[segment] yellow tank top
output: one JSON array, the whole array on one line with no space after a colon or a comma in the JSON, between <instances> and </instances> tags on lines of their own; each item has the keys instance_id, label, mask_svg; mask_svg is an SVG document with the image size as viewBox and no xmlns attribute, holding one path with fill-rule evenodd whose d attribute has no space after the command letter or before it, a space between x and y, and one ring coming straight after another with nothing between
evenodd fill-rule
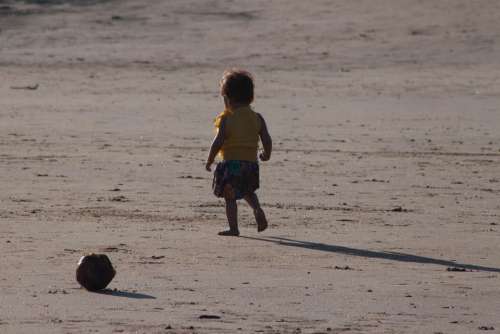
<instances>
[{"instance_id":1,"label":"yellow tank top","mask_svg":"<svg viewBox=\"0 0 500 334\"><path fill-rule=\"evenodd\" d=\"M260 117L248 106L244 106L231 111L226 110L217 117L214 125L219 128L221 120L225 118L225 133L224 142L220 151L220 155L223 160L234 160L257 161L257 156L259 135L261 128L261 122Z\"/></svg>"}]
</instances>

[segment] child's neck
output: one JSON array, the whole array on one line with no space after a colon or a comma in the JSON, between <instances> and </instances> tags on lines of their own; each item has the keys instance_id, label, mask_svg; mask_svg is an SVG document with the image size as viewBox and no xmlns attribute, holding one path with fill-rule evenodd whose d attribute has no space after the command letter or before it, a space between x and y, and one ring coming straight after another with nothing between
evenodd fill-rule
<instances>
[{"instance_id":1,"label":"child's neck","mask_svg":"<svg viewBox=\"0 0 500 334\"><path fill-rule=\"evenodd\" d=\"M244 107L248 107L250 105L246 104L236 103L230 103L232 104L228 104L227 107L230 111L233 111L240 108Z\"/></svg>"}]
</instances>

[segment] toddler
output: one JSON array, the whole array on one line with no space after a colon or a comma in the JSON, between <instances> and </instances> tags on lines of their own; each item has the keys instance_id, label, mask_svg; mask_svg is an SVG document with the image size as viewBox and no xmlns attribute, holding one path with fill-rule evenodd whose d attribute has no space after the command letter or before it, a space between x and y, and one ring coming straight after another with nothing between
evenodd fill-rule
<instances>
[{"instance_id":1,"label":"toddler","mask_svg":"<svg viewBox=\"0 0 500 334\"><path fill-rule=\"evenodd\" d=\"M253 210L257 225L258 232L264 231L268 225L265 214L260 205L255 191L259 188L259 167L257 157L259 137L262 143L263 151L259 156L261 161L267 161L271 158L272 141L267 129L264 119L261 115L253 111L250 105L254 98L254 85L252 75L244 70L233 69L224 71L220 85L221 95L224 99L225 109L215 120L215 125L217 133L212 143L206 163L206 170L211 172L211 167L217 154L223 159L217 165L214 173L213 188L214 194L225 199L226 214L230 229L217 233L223 236L239 236L237 217L237 200L244 198Z\"/></svg>"}]
</instances>

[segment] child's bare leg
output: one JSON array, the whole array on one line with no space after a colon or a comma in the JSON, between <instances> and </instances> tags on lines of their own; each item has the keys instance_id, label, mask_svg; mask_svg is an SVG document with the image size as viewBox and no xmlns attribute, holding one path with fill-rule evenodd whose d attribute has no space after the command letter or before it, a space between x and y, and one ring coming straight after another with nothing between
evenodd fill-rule
<instances>
[{"instance_id":1,"label":"child's bare leg","mask_svg":"<svg viewBox=\"0 0 500 334\"><path fill-rule=\"evenodd\" d=\"M235 198L234 193L230 185L226 185L224 192L225 204L226 210L226 214L229 226L229 230L223 231L218 233L219 235L228 236L239 236L239 232L237 220L237 203Z\"/></svg>"},{"instance_id":2,"label":"child's bare leg","mask_svg":"<svg viewBox=\"0 0 500 334\"><path fill-rule=\"evenodd\" d=\"M247 195L244 198L253 210L256 221L257 222L258 232L261 232L267 229L268 225L267 218L266 220L265 214L260 205L257 195L255 193L251 193L253 194Z\"/></svg>"}]
</instances>

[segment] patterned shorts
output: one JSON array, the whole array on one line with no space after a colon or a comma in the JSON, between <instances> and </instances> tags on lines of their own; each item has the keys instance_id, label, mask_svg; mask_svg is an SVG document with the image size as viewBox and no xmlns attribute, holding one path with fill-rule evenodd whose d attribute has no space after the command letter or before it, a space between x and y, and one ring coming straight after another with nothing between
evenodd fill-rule
<instances>
[{"instance_id":1,"label":"patterned shorts","mask_svg":"<svg viewBox=\"0 0 500 334\"><path fill-rule=\"evenodd\" d=\"M226 160L218 163L214 173L213 185L212 186L215 196L220 197L224 197L224 189L226 185L231 185L232 188L235 194L236 199L241 199L245 196L254 193L259 187L259 166L257 162L234 160Z\"/></svg>"}]
</instances>

